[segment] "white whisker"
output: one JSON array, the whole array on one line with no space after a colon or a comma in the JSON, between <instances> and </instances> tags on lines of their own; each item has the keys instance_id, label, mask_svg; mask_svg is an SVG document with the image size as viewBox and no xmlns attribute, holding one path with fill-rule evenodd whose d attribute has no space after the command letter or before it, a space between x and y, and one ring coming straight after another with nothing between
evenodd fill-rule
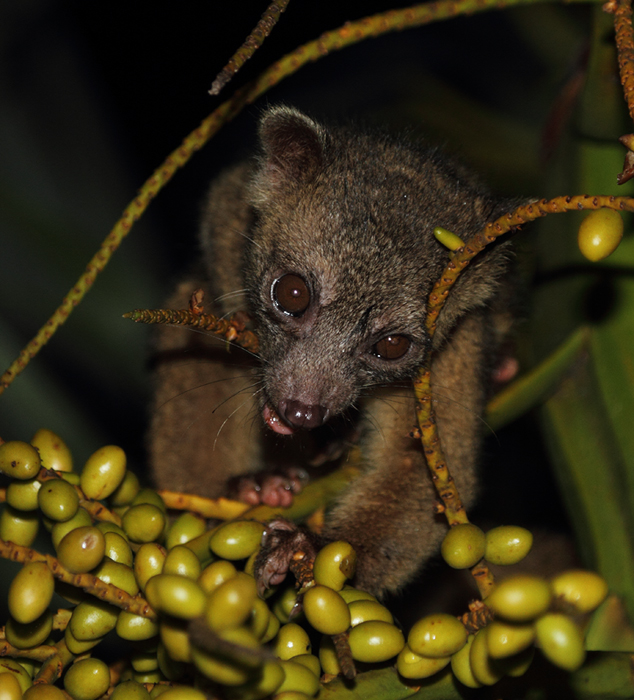
<instances>
[{"instance_id":1,"label":"white whisker","mask_svg":"<svg viewBox=\"0 0 634 700\"><path fill-rule=\"evenodd\" d=\"M243 379L248 378L252 375L249 374L245 375L240 375L233 377L226 377L198 384L182 391L172 396L154 409L159 410L172 401L189 393L208 386L219 383L228 381L232 381L236 379Z\"/></svg>"},{"instance_id":2,"label":"white whisker","mask_svg":"<svg viewBox=\"0 0 634 700\"><path fill-rule=\"evenodd\" d=\"M213 445L212 450L216 451L215 450L217 442L219 438L220 434L224 427L227 423L244 405L248 403L250 397L247 397L235 410L230 413L220 426L216 434ZM257 395L257 391L251 395L251 397ZM231 397L232 398L234 397L241 392L238 392Z\"/></svg>"},{"instance_id":3,"label":"white whisker","mask_svg":"<svg viewBox=\"0 0 634 700\"><path fill-rule=\"evenodd\" d=\"M235 392L231 395L226 398L218 404L215 407L211 412L213 414L226 403L237 396L244 392L249 390L258 385L262 381L258 381L244 387ZM250 394L254 397L257 393L257 392Z\"/></svg>"},{"instance_id":4,"label":"white whisker","mask_svg":"<svg viewBox=\"0 0 634 700\"><path fill-rule=\"evenodd\" d=\"M249 350L233 341L230 341L223 337L212 332L201 329L179 324L162 324L175 328L181 328L187 331L200 334L208 338L215 338L220 342L233 348L239 349L250 355L254 358L259 359L259 355Z\"/></svg>"}]
</instances>

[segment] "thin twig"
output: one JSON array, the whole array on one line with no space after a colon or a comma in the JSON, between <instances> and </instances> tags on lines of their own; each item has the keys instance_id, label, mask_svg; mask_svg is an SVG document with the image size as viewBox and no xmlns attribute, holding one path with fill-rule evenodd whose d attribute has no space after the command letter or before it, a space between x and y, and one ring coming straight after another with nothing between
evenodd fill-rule
<instances>
[{"instance_id":1,"label":"thin twig","mask_svg":"<svg viewBox=\"0 0 634 700\"><path fill-rule=\"evenodd\" d=\"M232 342L243 347L250 352L257 353L259 346L257 336L252 332L244 329L243 315L236 315L229 319L219 318L211 314L198 313L190 310L150 309L138 309L123 315L123 317L138 323L176 325L182 325L224 336L228 342Z\"/></svg>"},{"instance_id":2,"label":"thin twig","mask_svg":"<svg viewBox=\"0 0 634 700\"><path fill-rule=\"evenodd\" d=\"M274 0L263 14L258 23L244 42L213 81L209 94L214 96L218 94L262 44L279 20L282 13L287 7L289 0Z\"/></svg>"},{"instance_id":3,"label":"thin twig","mask_svg":"<svg viewBox=\"0 0 634 700\"><path fill-rule=\"evenodd\" d=\"M619 71L625 100L627 104L630 116L634 121L634 37L632 25L632 5L631 0L610 0L602 6L605 11L614 15L615 39L618 55Z\"/></svg>"}]
</instances>

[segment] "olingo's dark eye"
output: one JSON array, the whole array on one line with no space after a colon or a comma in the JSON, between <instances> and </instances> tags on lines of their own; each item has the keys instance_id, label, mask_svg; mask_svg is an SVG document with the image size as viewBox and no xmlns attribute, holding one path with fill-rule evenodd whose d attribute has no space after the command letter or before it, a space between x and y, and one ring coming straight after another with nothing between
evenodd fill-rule
<instances>
[{"instance_id":1,"label":"olingo's dark eye","mask_svg":"<svg viewBox=\"0 0 634 700\"><path fill-rule=\"evenodd\" d=\"M395 360L403 357L410 347L411 341L406 337L402 335L390 335L378 341L372 348L372 353L378 358L386 360Z\"/></svg>"},{"instance_id":2,"label":"olingo's dark eye","mask_svg":"<svg viewBox=\"0 0 634 700\"><path fill-rule=\"evenodd\" d=\"M273 283L271 293L272 298L277 307L284 313L294 316L300 316L306 311L310 304L310 291L306 282L301 276L292 273L288 273L279 278Z\"/></svg>"}]
</instances>

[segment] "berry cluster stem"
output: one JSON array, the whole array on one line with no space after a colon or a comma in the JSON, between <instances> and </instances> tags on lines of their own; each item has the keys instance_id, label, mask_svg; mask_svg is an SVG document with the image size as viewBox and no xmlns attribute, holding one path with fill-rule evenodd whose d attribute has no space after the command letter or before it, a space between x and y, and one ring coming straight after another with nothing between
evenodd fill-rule
<instances>
[{"instance_id":1,"label":"berry cluster stem","mask_svg":"<svg viewBox=\"0 0 634 700\"><path fill-rule=\"evenodd\" d=\"M75 657L68 649L64 640L64 638L57 642L53 648L57 651L43 663L38 673L34 679L33 684L54 684L61 676L65 667L71 664Z\"/></svg>"},{"instance_id":2,"label":"berry cluster stem","mask_svg":"<svg viewBox=\"0 0 634 700\"><path fill-rule=\"evenodd\" d=\"M74 574L69 571L53 556L39 553L33 549L0 539L0 557L23 563L36 562L45 562L55 578L81 589L94 596L124 610L154 620L158 619L156 614L145 599L138 596L132 596L125 591L113 585L103 581L89 573Z\"/></svg>"},{"instance_id":3,"label":"berry cluster stem","mask_svg":"<svg viewBox=\"0 0 634 700\"><path fill-rule=\"evenodd\" d=\"M192 494L187 494L164 490L157 490L168 509L179 510L186 510L198 514L205 518L210 518L222 520L231 520L239 517L251 507L248 504L222 497L215 499L203 497Z\"/></svg>"},{"instance_id":4,"label":"berry cluster stem","mask_svg":"<svg viewBox=\"0 0 634 700\"><path fill-rule=\"evenodd\" d=\"M0 657L14 657L34 660L39 662L43 662L56 655L57 651L56 647L51 645L42 645L37 647L26 649L22 649L15 647L5 640L0 641Z\"/></svg>"}]
</instances>

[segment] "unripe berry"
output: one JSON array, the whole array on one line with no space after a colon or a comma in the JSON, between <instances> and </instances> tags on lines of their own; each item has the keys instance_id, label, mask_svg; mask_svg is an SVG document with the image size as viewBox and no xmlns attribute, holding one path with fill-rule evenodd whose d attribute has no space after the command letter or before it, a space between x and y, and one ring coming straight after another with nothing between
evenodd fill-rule
<instances>
[{"instance_id":1,"label":"unripe berry","mask_svg":"<svg viewBox=\"0 0 634 700\"><path fill-rule=\"evenodd\" d=\"M623 219L618 211L607 208L602 208L589 213L579 227L578 236L578 245L581 252L589 261L596 262L601 260L612 254L618 246L623 236Z\"/></svg>"}]
</instances>

